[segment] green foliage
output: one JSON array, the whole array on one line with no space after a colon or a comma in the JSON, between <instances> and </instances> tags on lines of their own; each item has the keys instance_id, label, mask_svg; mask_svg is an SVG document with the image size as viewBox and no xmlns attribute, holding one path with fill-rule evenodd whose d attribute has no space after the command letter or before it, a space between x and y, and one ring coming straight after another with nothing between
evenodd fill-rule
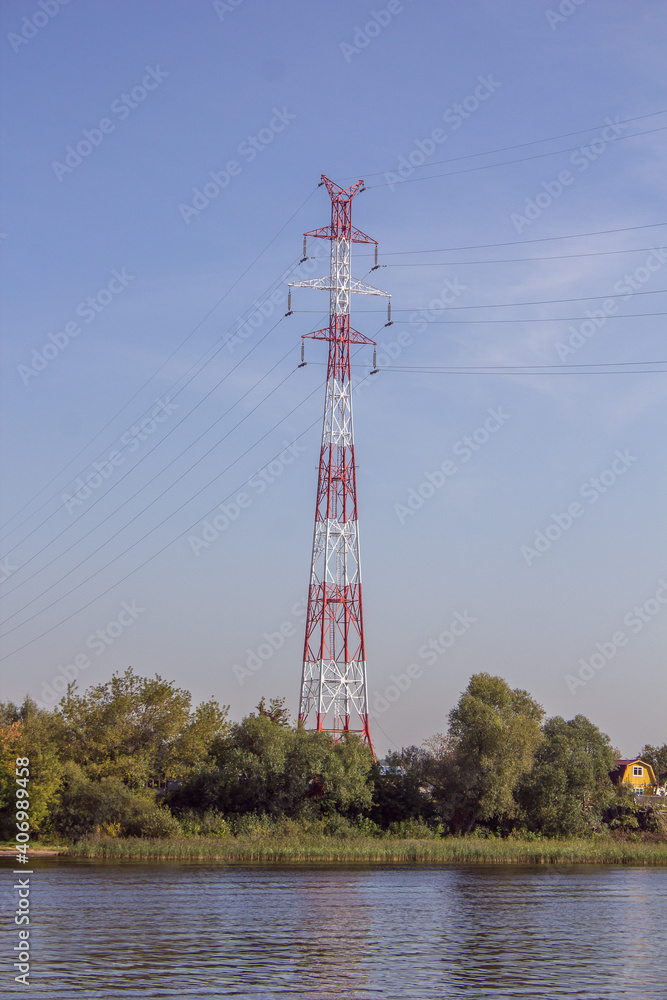
<instances>
[{"instance_id":1,"label":"green foliage","mask_svg":"<svg viewBox=\"0 0 667 1000\"><path fill-rule=\"evenodd\" d=\"M31 698L26 698L20 708L8 703L0 706L0 772L0 835L8 839L16 832L15 819L15 806L16 778L15 761L17 756L29 758L30 831L33 836L38 835L46 826L50 809L56 798L61 782L63 769L56 747L57 724L53 713L39 709Z\"/></svg>"},{"instance_id":2,"label":"green foliage","mask_svg":"<svg viewBox=\"0 0 667 1000\"><path fill-rule=\"evenodd\" d=\"M16 830L14 813L16 796L16 758L20 755L21 725L20 721L10 713L2 712L2 721L0 721L0 838L9 839ZM0 711L6 707L0 705Z\"/></svg>"},{"instance_id":3,"label":"green foliage","mask_svg":"<svg viewBox=\"0 0 667 1000\"><path fill-rule=\"evenodd\" d=\"M232 829L226 818L218 810L207 810L203 812L198 812L193 809L187 809L179 817L180 826L184 837L226 837L231 835Z\"/></svg>"},{"instance_id":4,"label":"green foliage","mask_svg":"<svg viewBox=\"0 0 667 1000\"><path fill-rule=\"evenodd\" d=\"M285 698L272 698L267 708L264 697L262 697L257 707L257 711L258 715L268 717L271 721L276 722L284 726L290 726L290 715L288 710L285 706Z\"/></svg>"},{"instance_id":5,"label":"green foliage","mask_svg":"<svg viewBox=\"0 0 667 1000\"><path fill-rule=\"evenodd\" d=\"M524 690L512 688L501 678L481 673L473 676L455 708L449 713L449 734L432 742L433 760L427 774L430 779L441 815L452 831L469 832L479 822L505 824L517 815L517 807L514 792L522 778L532 767L535 753L543 738L540 725L545 711Z\"/></svg>"},{"instance_id":6,"label":"green foliage","mask_svg":"<svg viewBox=\"0 0 667 1000\"><path fill-rule=\"evenodd\" d=\"M258 711L232 727L228 736L218 741L215 748L217 768L208 767L191 776L181 791L170 796L170 801L177 810L188 808L218 809L224 814L248 814L295 817L304 814L327 814L333 812L355 815L370 807L372 793L370 781L372 758L369 750L353 735L336 743L328 734L291 728L280 711L274 718L270 711Z\"/></svg>"},{"instance_id":7,"label":"green foliage","mask_svg":"<svg viewBox=\"0 0 667 1000\"><path fill-rule=\"evenodd\" d=\"M284 699L261 700L255 711L234 725L213 699L192 709L190 694L158 676L143 679L129 670L79 695L73 685L55 711L41 711L28 697L22 706L0 703L0 833L9 839L15 831L15 758L30 757L31 833L48 833L72 841L100 837L109 843L128 836L140 842L187 837L197 840L305 840L335 837L353 843L389 837L393 842L438 840L445 830L485 841L515 839L519 830L529 840L613 831L615 837L667 838L667 812L635 798L627 789L613 789L608 776L615 756L607 737L582 715L568 721L556 716L541 725L544 712L528 693L486 673L475 674L449 717L449 732L432 738L422 747L408 747L378 763L357 736L349 735L336 742L328 733L308 731L291 723ZM660 775L667 763L667 747L646 746L641 755ZM166 795L148 789L168 777L181 780L181 788Z\"/></svg>"},{"instance_id":8,"label":"green foliage","mask_svg":"<svg viewBox=\"0 0 667 1000\"><path fill-rule=\"evenodd\" d=\"M355 821L355 826L360 836L365 837L377 837L383 835L383 830L381 826L368 817L364 816L358 816Z\"/></svg>"},{"instance_id":9,"label":"green foliage","mask_svg":"<svg viewBox=\"0 0 667 1000\"><path fill-rule=\"evenodd\" d=\"M70 762L65 766L62 789L51 814L51 829L58 835L75 842L96 833L110 835L142 837L162 837L178 835L181 831L179 822L166 808L156 805L155 795L145 791L137 792L133 791L116 778L105 778L99 781L90 780L77 765Z\"/></svg>"},{"instance_id":10,"label":"green foliage","mask_svg":"<svg viewBox=\"0 0 667 1000\"><path fill-rule=\"evenodd\" d=\"M575 835L600 828L603 812L613 798L613 788L609 775L614 765L614 753L608 737L583 715L579 715L567 722L561 717L549 718L543 728L544 741L537 750L533 768L520 784L517 795L521 808L521 816L529 830L540 831L547 835Z\"/></svg>"},{"instance_id":11,"label":"green foliage","mask_svg":"<svg viewBox=\"0 0 667 1000\"><path fill-rule=\"evenodd\" d=\"M640 752L638 756L639 758L652 766L656 780L660 786L661 783L661 775L667 774L667 744L657 747L646 744ZM661 784L665 783L664 777Z\"/></svg>"},{"instance_id":12,"label":"green foliage","mask_svg":"<svg viewBox=\"0 0 667 1000\"><path fill-rule=\"evenodd\" d=\"M169 840L98 838L75 845L68 852L72 857L151 860L162 859L204 859L237 863L354 863L394 864L398 862L434 864L483 863L561 865L600 863L604 864L667 865L667 844L627 838L623 841L610 837L557 839L481 837L435 837L429 840L404 839L386 836L331 838L315 832L304 831L295 821L289 821L290 829L285 833L270 837L234 837L222 839L174 838Z\"/></svg>"},{"instance_id":13,"label":"green foliage","mask_svg":"<svg viewBox=\"0 0 667 1000\"><path fill-rule=\"evenodd\" d=\"M405 839L431 839L437 836L437 831L419 819L414 818L391 823L388 828L387 832L389 836Z\"/></svg>"},{"instance_id":14,"label":"green foliage","mask_svg":"<svg viewBox=\"0 0 667 1000\"><path fill-rule=\"evenodd\" d=\"M251 813L237 814L229 818L230 828L235 836L262 838L273 835L275 831L275 822L269 815L265 814L259 815L252 811Z\"/></svg>"},{"instance_id":15,"label":"green foliage","mask_svg":"<svg viewBox=\"0 0 667 1000\"><path fill-rule=\"evenodd\" d=\"M427 782L429 755L424 749L412 746L397 752L390 752L381 764L376 764L373 769L373 802L370 817L383 828L413 820L430 821L435 818L435 809Z\"/></svg>"},{"instance_id":16,"label":"green foliage","mask_svg":"<svg viewBox=\"0 0 667 1000\"><path fill-rule=\"evenodd\" d=\"M657 835L663 838L667 837L667 817L663 809L658 809L651 803L643 802L643 796L636 796L628 786L615 787L614 793L603 814L605 824L609 829L624 832L640 831Z\"/></svg>"},{"instance_id":17,"label":"green foliage","mask_svg":"<svg viewBox=\"0 0 667 1000\"><path fill-rule=\"evenodd\" d=\"M144 807L135 805L133 812L124 823L121 819L122 836L132 836L144 838L161 838L176 837L181 834L181 827L179 821L167 808L159 806Z\"/></svg>"},{"instance_id":18,"label":"green foliage","mask_svg":"<svg viewBox=\"0 0 667 1000\"><path fill-rule=\"evenodd\" d=\"M150 780L158 780L166 777L181 778L210 759L211 748L226 732L226 710L211 701L191 712L191 695L157 675L152 679L139 677L129 668L124 675L114 675L109 682L91 688L82 696L70 690L59 706L61 758L77 762L89 777L96 779L113 778L132 788L142 787Z\"/></svg>"}]
</instances>

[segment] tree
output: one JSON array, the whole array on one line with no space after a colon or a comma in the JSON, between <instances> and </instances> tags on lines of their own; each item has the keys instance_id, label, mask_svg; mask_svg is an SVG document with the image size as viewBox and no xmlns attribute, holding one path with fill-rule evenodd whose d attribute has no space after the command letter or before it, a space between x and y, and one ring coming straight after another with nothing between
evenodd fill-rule
<instances>
[{"instance_id":1,"label":"tree","mask_svg":"<svg viewBox=\"0 0 667 1000\"><path fill-rule=\"evenodd\" d=\"M390 824L419 819L428 822L434 818L435 812L430 790L426 785L430 755L422 748L411 746L400 751L388 753L383 762L373 767L373 805L369 817L380 826L386 829Z\"/></svg>"},{"instance_id":2,"label":"tree","mask_svg":"<svg viewBox=\"0 0 667 1000\"><path fill-rule=\"evenodd\" d=\"M150 780L184 776L191 770L211 761L210 750L227 729L226 719L227 709L221 709L213 699L191 712L191 695L157 675L152 679L136 676L130 667L122 676L115 673L109 682L88 689L84 695L77 695L73 686L59 705L60 749L63 760L77 761L90 779L113 777L132 787L140 787Z\"/></svg>"},{"instance_id":3,"label":"tree","mask_svg":"<svg viewBox=\"0 0 667 1000\"><path fill-rule=\"evenodd\" d=\"M537 750L533 768L520 784L517 794L521 807L521 816L528 827L549 836L581 833L600 827L604 810L615 796L609 774L614 765L614 752L608 737L583 715L578 715L567 722L561 716L548 719L543 728L544 741Z\"/></svg>"},{"instance_id":4,"label":"tree","mask_svg":"<svg viewBox=\"0 0 667 1000\"><path fill-rule=\"evenodd\" d=\"M256 813L276 818L282 816L325 815L335 811L352 816L370 807L372 798L370 775L373 762L370 750L353 735L336 742L327 733L307 731L301 727L292 727L286 723L281 703L271 703L278 711L267 710L263 699L256 712L247 716L215 745L216 768L204 767L187 781L184 788L169 799L176 808L216 809L226 814Z\"/></svg>"},{"instance_id":5,"label":"tree","mask_svg":"<svg viewBox=\"0 0 667 1000\"><path fill-rule=\"evenodd\" d=\"M262 697L257 707L257 711L258 715L268 717L271 721L276 722L284 726L290 726L290 715L289 711L285 706L285 698L272 698L267 708L264 697Z\"/></svg>"},{"instance_id":6,"label":"tree","mask_svg":"<svg viewBox=\"0 0 667 1000\"><path fill-rule=\"evenodd\" d=\"M647 744L643 748L637 757L652 766L657 782L660 784L661 775L667 772L667 744L657 747Z\"/></svg>"},{"instance_id":7,"label":"tree","mask_svg":"<svg viewBox=\"0 0 667 1000\"><path fill-rule=\"evenodd\" d=\"M62 765L57 754L56 739L57 722L54 713L39 709L33 700L28 696L20 707L7 703L0 706L0 772L0 810L3 835L10 836L15 831L16 757L29 758L29 775L30 827L31 835L38 835L46 826L50 809L60 787L62 776Z\"/></svg>"},{"instance_id":8,"label":"tree","mask_svg":"<svg viewBox=\"0 0 667 1000\"><path fill-rule=\"evenodd\" d=\"M215 757L215 748L223 738L229 727L226 721L227 709L221 709L217 702L212 699L197 706L183 729L175 738L170 746L164 746L161 758L158 754L158 767L164 775L183 780L192 772L204 766L213 764Z\"/></svg>"},{"instance_id":9,"label":"tree","mask_svg":"<svg viewBox=\"0 0 667 1000\"><path fill-rule=\"evenodd\" d=\"M51 823L54 831L61 836L73 841L96 834L111 836L139 836L158 837L176 835L180 832L179 823L167 809L156 805L155 796L146 790L134 791L117 778L104 778L99 781L90 780L76 764L69 762L64 769L63 786L52 811Z\"/></svg>"},{"instance_id":10,"label":"tree","mask_svg":"<svg viewBox=\"0 0 667 1000\"><path fill-rule=\"evenodd\" d=\"M18 719L0 722L0 837L7 840L16 832L15 817L16 787L16 758L23 755L19 752L20 746L22 725Z\"/></svg>"},{"instance_id":11,"label":"tree","mask_svg":"<svg viewBox=\"0 0 667 1000\"><path fill-rule=\"evenodd\" d=\"M523 776L531 769L535 753L542 740L540 725L545 711L522 689L512 689L502 678L480 673L473 676L455 708L450 712L448 734L432 742L433 759L429 775L442 816L454 831L470 832L478 822L499 826L516 817L517 807L514 792Z\"/></svg>"}]
</instances>

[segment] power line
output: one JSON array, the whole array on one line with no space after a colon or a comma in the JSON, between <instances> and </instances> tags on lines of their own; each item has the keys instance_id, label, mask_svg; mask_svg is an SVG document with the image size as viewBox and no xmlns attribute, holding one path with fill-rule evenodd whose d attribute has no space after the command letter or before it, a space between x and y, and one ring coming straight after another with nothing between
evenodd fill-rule
<instances>
[{"instance_id":1,"label":"power line","mask_svg":"<svg viewBox=\"0 0 667 1000\"><path fill-rule=\"evenodd\" d=\"M281 317L277 322L225 376L218 381L177 423L170 428L168 432L147 451L141 457L136 464L129 469L118 479L112 484L106 492L102 494L68 525L45 546L24 563L21 569L30 562L54 541L76 524L102 500L106 498L110 492L118 486L130 475L159 447L206 401L261 344L285 317ZM59 506L14 545L10 551L10 554L59 512ZM129 447L130 442L119 451L120 455L125 447ZM42 508L39 508L31 517L35 516ZM176 398L177 393L170 401ZM17 530L18 526L13 531Z\"/></svg>"},{"instance_id":2,"label":"power line","mask_svg":"<svg viewBox=\"0 0 667 1000\"><path fill-rule=\"evenodd\" d=\"M510 369L514 370L553 369L606 368L613 368L627 366L667 364L667 361L661 360L649 361L618 362L600 363L595 362L578 364L574 363L534 365L482 365L460 366L412 366L402 365L381 367L381 371L394 370L417 370L421 369L432 370L440 369L448 371L473 372L483 370L503 370ZM324 364L319 362L310 362L310 364ZM368 367L360 365L353 365L353 367Z\"/></svg>"},{"instance_id":3,"label":"power line","mask_svg":"<svg viewBox=\"0 0 667 1000\"><path fill-rule=\"evenodd\" d=\"M231 327L217 340L217 341L203 352L189 367L172 385L166 392L167 394L173 392L169 399L170 402L177 398L197 377L213 360L223 349L227 341L226 339ZM7 535L3 536L3 542L10 535L17 531L19 528L42 510L54 499L59 495L57 491L49 497L34 511L30 514L22 521L9 531ZM140 422L150 413L154 405L152 404L136 419ZM74 459L70 460L68 466L72 464L76 457L83 453L90 444L96 438L92 438L82 450L78 452ZM233 371L251 354L257 345L241 358L239 362L232 370ZM265 294L270 294L273 286L279 283L282 276L269 286ZM117 450L121 453L131 445L131 440ZM60 472L48 482L47 486L56 480L60 474ZM252 307L251 306L241 318L242 319L247 315L251 314ZM103 460L105 456L105 452L98 454L98 460ZM117 437L116 435L113 440L107 445L106 450L116 441ZM29 534L18 542L14 544L14 548L29 536ZM199 364L201 366L188 378L186 378ZM174 393L173 391L183 379L186 379ZM213 352L204 362L203 359L212 351ZM104 426L109 426L115 417ZM83 476L85 469L78 474ZM96 436L103 432L104 427ZM68 467L67 464L61 471ZM40 493L47 487L43 487ZM35 495L40 496L39 493ZM218 344L220 345L215 349Z\"/></svg>"},{"instance_id":4,"label":"power line","mask_svg":"<svg viewBox=\"0 0 667 1000\"><path fill-rule=\"evenodd\" d=\"M152 500L141 510L120 528L116 531L96 549L68 571L57 581L24 605L24 606L6 618L2 623L4 625L19 614L20 614L65 579L79 568L86 561L96 554L104 547L112 541L143 514L148 510L179 482L186 476L198 465L235 430L250 416L291 377L297 369L293 369L290 373L261 400L250 410L219 440L213 445L195 462L187 469L183 473ZM121 509L135 497L132 496L119 506L116 511L113 511L97 525L88 531L85 535L66 550L68 551L98 528ZM34 615L8 630L5 634L3 632L2 639L16 629L30 621L62 599L58 598L56 601L37 612ZM150 485L164 470L158 473L145 485Z\"/></svg>"},{"instance_id":5,"label":"power line","mask_svg":"<svg viewBox=\"0 0 667 1000\"><path fill-rule=\"evenodd\" d=\"M548 260L556 260L602 256L607 255L629 254L633 253L658 250L664 252L664 247L644 247L622 250L617 250L535 257L476 260L409 263L393 263L379 265L384 268L393 267L439 267L457 265L510 263L521 262L530 262Z\"/></svg>"},{"instance_id":6,"label":"power line","mask_svg":"<svg viewBox=\"0 0 667 1000\"><path fill-rule=\"evenodd\" d=\"M413 367L390 366L378 369L383 372L393 372L410 374L477 375L487 375L502 376L526 374L541 376L552 375L627 375L661 373L667 373L667 369L652 369L628 371L529 371L525 368L505 371L487 370L463 370L425 367L421 368Z\"/></svg>"},{"instance_id":7,"label":"power line","mask_svg":"<svg viewBox=\"0 0 667 1000\"><path fill-rule=\"evenodd\" d=\"M658 289L656 290L648 290L634 291L630 293L610 293L602 295L585 295L573 297L548 300L531 300L522 302L481 304L475 305L433 307L429 306L415 306L394 310L395 313L414 312L434 312L497 308L512 308L518 306L523 306L567 303L594 300L602 300L642 295L661 294L667 291L667 289ZM359 315L381 312L384 310L367 309L362 311ZM308 313L317 312L317 310L293 310L299 313Z\"/></svg>"},{"instance_id":8,"label":"power line","mask_svg":"<svg viewBox=\"0 0 667 1000\"><path fill-rule=\"evenodd\" d=\"M177 398L197 377L213 360L221 352L225 345L226 341L225 339L230 330L227 330L217 341L203 352L189 367L165 392L165 394L171 393L180 382L201 363L212 350L213 352L203 364L188 378L181 385L169 398L170 402ZM57 497L60 490L58 490L44 501L37 509L30 514L22 521L9 531L7 535L3 536L2 541L18 530L21 526L31 519L48 505L51 501ZM151 411L154 405L153 403L136 419L140 423ZM229 374L230 374L250 355L257 345L255 345L248 353L241 358L237 365L236 364ZM116 435L113 440L106 447L105 451L100 453L98 456L98 460L104 460L106 450L118 439ZM80 454L82 454L95 438L93 438L77 454L67 465L71 465ZM60 474L59 473L49 481L46 486L42 488L36 496L39 496L39 493L43 492L46 487L56 480ZM130 441L118 449L120 455L130 446L131 442ZM13 548L20 544L28 538L32 532L30 533L14 544ZM96 436L103 432L104 429L112 423L115 418L114 416ZM42 524L57 512L57 509L43 521L41 523L38 527ZM84 468L78 475L83 475L86 470ZM69 466L65 465L61 471L61 472ZM221 345L216 349L215 350L217 344ZM118 411L117 416L122 411ZM272 285L268 287L271 289ZM144 384L147 385L148 381ZM10 518L11 521L14 518Z\"/></svg>"},{"instance_id":9,"label":"power line","mask_svg":"<svg viewBox=\"0 0 667 1000\"><path fill-rule=\"evenodd\" d=\"M499 247L525 245L540 242L547 242L566 239L577 239L600 235L606 235L640 230L665 226L667 221L634 226L556 236L476 245L467 245L443 248L399 251L383 251L383 256L408 255L426 253L435 253L477 249L489 249Z\"/></svg>"},{"instance_id":10,"label":"power line","mask_svg":"<svg viewBox=\"0 0 667 1000\"><path fill-rule=\"evenodd\" d=\"M526 373L539 375L544 374L632 374L658 372L667 372L667 369L621 370L642 365L652 365L667 364L667 361L650 361L568 364L518 365L482 365L460 366L398 365L378 366L379 372L454 374L486 374L513 375ZM622 369L617 371L578 371L582 369ZM350 365L354 368L366 368L368 365ZM322 362L308 362L318 366L326 364Z\"/></svg>"},{"instance_id":11,"label":"power line","mask_svg":"<svg viewBox=\"0 0 667 1000\"><path fill-rule=\"evenodd\" d=\"M159 528L228 471L321 389L321 383L262 435L237 458L193 495L135 542L86 579L31 618L24 621L21 625L25 624L68 596L102 572ZM85 610L169 548L173 543L194 529L202 519L209 516L220 506L237 494L241 488L249 483L257 473L253 473L237 486L212 508L199 517L189 526L169 541L156 552L101 593L76 610L8 654L2 659L7 659L40 639ZM300 439L322 420L318 417L310 424L287 445L282 447L278 453L266 464L278 459L282 452ZM370 375L366 375L357 385L364 383ZM15 626L10 632L22 626ZM4 638L9 632L0 637Z\"/></svg>"},{"instance_id":12,"label":"power line","mask_svg":"<svg viewBox=\"0 0 667 1000\"><path fill-rule=\"evenodd\" d=\"M455 162L470 158L489 155L500 152L505 152L528 146L581 134L614 125L622 125L667 113L667 108L660 111L625 119L612 123L608 121L588 128L525 142L509 146L495 148L488 150L430 162L415 166L415 170L425 166L432 166ZM362 172L361 176L366 177L379 176L393 171L386 170L371 172Z\"/></svg>"},{"instance_id":13,"label":"power line","mask_svg":"<svg viewBox=\"0 0 667 1000\"><path fill-rule=\"evenodd\" d=\"M130 546L71 590L21 624L25 624L87 583L97 575L111 565L164 524L237 463L316 393L322 388L321 383L287 414L278 421L228 466L219 473L195 494L182 504ZM84 605L41 633L9 653L5 658L12 656L49 633L97 601L146 565L172 545L175 541L194 529L201 520L201 515L196 521L135 568ZM202 516L208 517L222 504L231 498L257 474L253 473L211 509ZM289 444L295 443L316 425L322 421L320 416ZM270 461L277 459L284 449L283 447ZM16 626L12 631L21 626Z\"/></svg>"},{"instance_id":14,"label":"power line","mask_svg":"<svg viewBox=\"0 0 667 1000\"><path fill-rule=\"evenodd\" d=\"M180 387L177 392L172 398L174 398L183 391L190 382L200 374L203 370L213 359L220 351L224 345L224 341L222 345L216 352L208 358L208 359L198 370L195 374ZM160 443L165 440L165 438L169 436L172 432L174 430L190 415L200 404L203 401L199 401L201 402L197 404L193 410L192 410L181 419L168 433L162 440L162 441L157 443L147 454L143 456L139 463L136 464L138 465L149 453L150 455ZM38 525L34 529L21 539L17 542L15 544L13 547L12 551L19 545L21 544L34 533L34 531L38 529L40 527L53 516L57 513L57 509L53 511L51 515L50 515ZM12 533L15 531L25 523L33 517L39 512L39 510L43 509L46 504L50 502L50 500L54 499L57 494L53 494L55 495L51 497L35 511L26 518L11 530L10 533ZM183 374L186 375L201 361L212 348L210 348L202 355L201 355L199 359L190 366L190 368ZM229 374L235 370L242 362L244 360L254 351L259 344L255 344L253 348L249 351L247 355L244 356L239 362L231 371ZM84 451L86 450L86 449L89 445L96 438L92 438L88 443L79 453L76 454L78 455L67 464L72 464L76 457ZM155 374L161 370L171 357L173 357L176 352L177 351L174 351L161 366L157 370ZM118 479L114 485L114 486L119 484L125 477L127 475L134 470L137 466L134 466L133 469L129 470L128 471L119 481ZM304 202L300 207L288 221L283 228L284 229L286 225L288 225L292 218L300 211L303 206ZM405 251L404 253L433 252L439 252L437 251L425 250L427 251ZM564 319L569 319L576 320L580 319L584 320L588 317L569 317ZM45 487L43 487L41 492L52 482L55 480L60 473L58 473L54 478L47 483ZM634 252L636 251L609 251L606 253L617 253ZM173 384L172 389L173 389L184 376L182 376ZM514 241L519 243L526 242L541 242L541 240L531 241L533 240L529 241ZM274 285L282 280L282 274L281 277L276 280L276 281L271 284ZM105 426L105 427L110 425L109 424L116 418L114 416L110 421L109 420ZM94 504L93 504L84 512L82 512L82 516L90 510ZM181 347L187 340L193 334L189 334L187 338L182 342ZM465 307L453 307L456 308L476 308L478 307L467 306ZM553 237L549 239L557 239L568 238L566 237ZM205 319L210 315L213 310L210 310L204 318ZM553 300L556 301L579 301L574 299L573 299L571 300ZM577 234L581 236L592 235L597 235L595 234ZM609 230L605 232L611 232L620 231L622 230ZM261 254L256 257L254 262L253 263L257 261L262 254ZM149 379L145 384L144 382L144 387L149 384L149 383L151 379ZM387 265L390 266L411 266L409 265ZM270 247L270 242L262 252L263 254L269 245ZM101 430L96 437L101 433L102 433L105 428L102 428ZM647 250L654 249L658 249L656 248L642 248ZM261 339L260 343L265 339L267 335L266 335ZM609 297L611 296L601 296L598 298L604 298ZM251 307L247 310L248 314L251 311L252 307ZM646 315L662 315L658 313L659 314L643 314ZM630 227L633 228L649 228L647 227ZM76 523L79 519L77 518L72 524ZM198 326L200 326L204 321L203 319ZM150 408L146 411L146 415L149 411L150 413ZM121 412L122 412L122 409L118 411L117 415ZM610 318L622 318L620 317L607 317ZM131 401L130 399L127 404L124 405L127 406ZM523 303L513 303L517 305L522 304ZM478 322L490 322L488 321L481 321L481 320ZM244 273L244 274L247 273L248 267ZM219 300L218 304L222 301L222 300L223 299ZM410 311L408 310L398 310L401 311ZM272 329L275 329L276 323ZM223 338L220 338L220 341L223 341ZM295 260L294 264L298 263ZM551 259L549 258L542 258L545 259ZM478 263L476 262L469 262L472 263ZM594 297L587 297L590 298L596 298ZM199 327L195 327L195 331L197 328ZM155 376L151 376L152 379ZM171 390L167 390L168 393ZM67 466L63 467L67 469ZM102 497L101 497L97 499L102 499ZM658 225L663 225L661 224L655 224ZM396 253L401 253L399 252L393 252ZM417 266L422 266L420 265L414 265ZM221 384L219 381L218 385ZM132 399L135 398L133 395ZM68 527L72 526L73 525L69 525ZM128 445L124 446L122 447L128 447L126 446ZM502 321L497 321L500 322L504 322ZM277 238L277 236L273 239ZM544 239L548 239L550 238L546 238ZM535 259L539 259L541 258L537 258ZM558 258L554 258L552 259L556 259ZM235 286L231 286L232 288ZM269 286L270 288L273 286ZM64 469L60 471L64 471ZM113 486L110 488L114 488ZM281 232L282 230L278 231ZM224 381L224 378L223 380L220 381ZM206 395L210 395L210 392L209 394ZM516 321L519 322L519 320ZM215 347L215 345L212 346ZM306 201L308 200L307 198ZM499 245L501 244L496 244ZM604 253L606 252L601 252ZM481 307L484 308L486 307ZM136 393L135 396L137 395ZM122 448L121 451L123 450ZM109 492L108 490L107 493ZM39 495L38 493L37 496ZM95 503L97 502L96 500ZM11 517L10 520L11 522Z\"/></svg>"},{"instance_id":15,"label":"power line","mask_svg":"<svg viewBox=\"0 0 667 1000\"><path fill-rule=\"evenodd\" d=\"M521 157L495 163L472 166L453 171L422 177L401 178L401 185L411 183L484 170L506 165L557 155L565 152L576 151L582 147L578 146L535 154L525 157ZM667 126L662 126L657 128L638 132L625 136L621 136L608 140L608 145L665 130ZM366 190L383 186L393 185L394 181L388 181L384 183L377 183L368 186Z\"/></svg>"},{"instance_id":16,"label":"power line","mask_svg":"<svg viewBox=\"0 0 667 1000\"><path fill-rule=\"evenodd\" d=\"M238 399L222 414L218 417L177 455L163 467L150 479L112 511L101 521L88 530L86 533L76 540L57 556L20 582L13 589L6 592L4 596L7 597L12 594L30 580L41 573L55 562L60 559L112 517L116 515L119 511L134 499L157 479L161 475L184 455L207 434L236 407L240 403L257 388L257 386L275 370L292 352L295 349L291 346L287 353L277 362L263 375ZM68 525L37 552L22 564L19 571L23 569L62 536L71 527L78 523L81 518L77 518L77 520ZM81 516L85 516L96 504L107 497L111 490L120 484L126 476L134 472L140 463L135 466L126 472L125 475L115 482L106 493L99 497ZM196 462L187 472L191 471L200 462L219 444L229 436L243 421L240 421ZM148 457L155 449L166 440L167 435L148 452L142 457L141 461ZM213 392L217 389L220 383L210 390L210 392L199 402L202 402ZM275 389L260 401L259 405L267 400ZM129 521L124 527L126 527L133 521ZM178 425L169 432L172 433ZM192 411L187 416L191 415Z\"/></svg>"},{"instance_id":17,"label":"power line","mask_svg":"<svg viewBox=\"0 0 667 1000\"><path fill-rule=\"evenodd\" d=\"M464 325L487 324L545 323L576 322L591 320L592 316L567 316L565 317L548 317L514 318L505 319L501 318L487 319L449 319L443 320L433 319L423 320L430 325ZM667 311L660 311L636 314L614 314L604 315L605 322L609 320L623 320L633 318L648 318L667 315ZM396 323L405 325L410 320L397 320Z\"/></svg>"},{"instance_id":18,"label":"power line","mask_svg":"<svg viewBox=\"0 0 667 1000\"><path fill-rule=\"evenodd\" d=\"M29 502L33 502L43 492L105 431L130 404L150 383L212 314L230 293L239 283L304 207L316 191L316 186L301 204L267 244L223 295L196 325L185 338L143 384L79 451L72 459L41 488ZM1 527L6 527L23 509L23 508L12 515ZM147 410L139 419L148 414Z\"/></svg>"},{"instance_id":19,"label":"power line","mask_svg":"<svg viewBox=\"0 0 667 1000\"><path fill-rule=\"evenodd\" d=\"M169 398L169 402L171 402L177 398L185 389L189 385L194 381L197 377L213 360L223 349L227 342L227 334L231 331L231 326L222 337L221 337L198 358L172 385L169 389L166 390L166 393L170 393L177 386L179 382L189 374L202 360L210 351L214 351L202 365L184 382ZM57 497L60 491L56 491L56 492L46 499L39 507L20 522L13 528L0 540L4 541L12 534L17 531L24 524L29 521L48 505L51 501ZM57 508L49 515L38 525L33 530L13 544L11 551L14 551L18 545L22 544L32 534L47 521L58 512L59 508ZM266 338L267 334L265 334L260 340L260 341L253 346L239 361L230 371L228 375L232 374L254 351ZM285 271L275 281L271 283L271 284L263 295L270 295L274 287L280 284L284 277ZM183 418L178 422L173 429L175 429L198 407L203 400L199 400L201 401L194 406L189 412L185 414ZM121 446L118 450L119 455L122 454L125 449L131 447L132 439L125 444ZM154 404L150 404L152 405L137 419L139 422L146 416L150 413ZM252 315L253 306L251 306L242 316ZM105 458L105 454L103 451L98 457L99 460L103 460ZM172 431L170 430L161 441L164 441L169 435ZM276 322L269 332L270 333L278 325ZM132 468L136 468L137 466L144 459L140 459L140 461ZM81 470L80 476L84 475L85 470ZM218 384L219 386L225 379L223 378ZM217 344L221 345L215 349ZM75 460L73 459L69 464ZM210 396L210 393L206 394ZM49 482L53 482L53 479ZM114 442L116 439L114 437ZM153 448L151 451L155 450ZM89 506L94 506L94 504ZM292 270L294 269L292 266Z\"/></svg>"}]
</instances>

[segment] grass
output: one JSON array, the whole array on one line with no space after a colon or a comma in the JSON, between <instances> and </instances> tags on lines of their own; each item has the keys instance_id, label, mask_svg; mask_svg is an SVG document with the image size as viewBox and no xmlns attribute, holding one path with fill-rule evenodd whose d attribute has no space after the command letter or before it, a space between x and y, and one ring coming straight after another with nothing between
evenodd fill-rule
<instances>
[{"instance_id":1,"label":"grass","mask_svg":"<svg viewBox=\"0 0 667 1000\"><path fill-rule=\"evenodd\" d=\"M205 860L226 862L301 863L415 863L592 864L667 865L667 842L650 843L639 841L624 842L609 837L557 840L485 839L458 837L427 839L413 839L393 837L367 837L343 838L332 836L270 837L252 836L152 839L136 838L97 838L71 845L66 852L69 857L80 858L156 860Z\"/></svg>"}]
</instances>

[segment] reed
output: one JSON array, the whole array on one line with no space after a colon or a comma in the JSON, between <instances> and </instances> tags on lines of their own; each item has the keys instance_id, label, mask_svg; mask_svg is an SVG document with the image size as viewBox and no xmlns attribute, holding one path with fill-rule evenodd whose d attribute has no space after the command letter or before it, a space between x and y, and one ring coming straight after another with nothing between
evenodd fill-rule
<instances>
[{"instance_id":1,"label":"reed","mask_svg":"<svg viewBox=\"0 0 667 1000\"><path fill-rule=\"evenodd\" d=\"M161 860L203 860L233 863L275 863L284 864L337 863L438 863L549 864L553 865L590 864L667 865L667 843L626 842L605 838L555 840L489 839L454 837L431 839L415 839L392 837L339 838L334 836L270 837L252 836L150 839L138 838L97 838L72 845L63 853L75 858Z\"/></svg>"}]
</instances>

